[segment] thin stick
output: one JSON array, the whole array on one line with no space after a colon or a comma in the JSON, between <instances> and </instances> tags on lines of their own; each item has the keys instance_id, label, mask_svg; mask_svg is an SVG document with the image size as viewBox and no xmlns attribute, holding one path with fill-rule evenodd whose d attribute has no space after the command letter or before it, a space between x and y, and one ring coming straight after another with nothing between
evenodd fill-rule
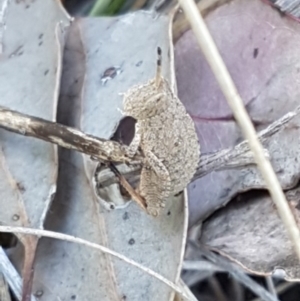
<instances>
[{"instance_id":1,"label":"thin stick","mask_svg":"<svg viewBox=\"0 0 300 301\"><path fill-rule=\"evenodd\" d=\"M109 254L141 270L151 276L155 278L164 283L182 296L186 300L192 300L187 296L186 296L179 286L178 286L164 277L150 269L136 262L121 254L101 245L94 243L88 241L80 238L65 234L51 231L29 228L22 227L2 226L0 224L0 232L9 233L16 233L28 235L32 235L41 237L46 237L66 241L83 245L99 250L104 253Z\"/></svg>"},{"instance_id":2,"label":"thin stick","mask_svg":"<svg viewBox=\"0 0 300 301\"><path fill-rule=\"evenodd\" d=\"M256 162L273 200L276 205L281 218L293 243L296 253L300 260L300 232L298 228L293 215L289 207L279 182L269 160L265 157L263 148L256 134L255 129L249 117L241 99L225 65L210 34L206 25L198 10L194 0L178 0L186 15L190 23L199 44L219 84L222 91L225 96L242 131L245 137L248 141Z\"/></svg>"},{"instance_id":3,"label":"thin stick","mask_svg":"<svg viewBox=\"0 0 300 301\"><path fill-rule=\"evenodd\" d=\"M267 275L269 276L266 276L266 281L267 287L269 291L272 295L278 299L277 293L276 290L273 279L271 275Z\"/></svg>"},{"instance_id":4,"label":"thin stick","mask_svg":"<svg viewBox=\"0 0 300 301\"><path fill-rule=\"evenodd\" d=\"M147 211L147 206L145 201L134 189L127 181L125 178L119 171L115 166L113 163L109 164L110 168L118 178L120 182L120 183L126 190L130 195L133 200L145 211Z\"/></svg>"},{"instance_id":5,"label":"thin stick","mask_svg":"<svg viewBox=\"0 0 300 301\"><path fill-rule=\"evenodd\" d=\"M216 8L228 2L233 1L231 0L200 0L202 1L197 1L197 5L198 9L204 18L207 15ZM173 38L174 44L181 36L181 35L185 33L190 27L190 25L184 15L181 14L177 16L175 22L174 20L173 33Z\"/></svg>"},{"instance_id":6,"label":"thin stick","mask_svg":"<svg viewBox=\"0 0 300 301\"><path fill-rule=\"evenodd\" d=\"M182 269L184 270L197 271L205 271L219 272L223 272L227 271L223 269L211 262L206 260L200 259L198 260L185 260L183 263Z\"/></svg>"},{"instance_id":7,"label":"thin stick","mask_svg":"<svg viewBox=\"0 0 300 301\"><path fill-rule=\"evenodd\" d=\"M68 149L73 149L91 156L101 161L132 162L132 160L126 157L122 145L116 142L99 138L84 133L74 128L68 127L61 124L17 112L0 106L0 127L4 128L10 131L27 136L33 137L47 141ZM139 155L134 158L139 162Z\"/></svg>"}]
</instances>

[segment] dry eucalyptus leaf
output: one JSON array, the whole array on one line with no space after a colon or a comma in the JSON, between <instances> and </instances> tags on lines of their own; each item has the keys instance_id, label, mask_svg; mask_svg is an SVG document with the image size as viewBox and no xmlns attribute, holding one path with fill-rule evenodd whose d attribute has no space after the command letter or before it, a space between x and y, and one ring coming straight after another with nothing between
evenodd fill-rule
<instances>
[{"instance_id":1,"label":"dry eucalyptus leaf","mask_svg":"<svg viewBox=\"0 0 300 301\"><path fill-rule=\"evenodd\" d=\"M8 3L3 15L3 21L5 25L2 29L2 47L3 51L0 57L0 75L1 79L0 92L1 97L0 104L14 110L50 120L56 120L56 109L58 97L62 55L63 33L64 29L69 23L69 19L56 1L52 0L40 1L27 3L28 1L23 2L2 0L1 4ZM56 150L54 146L38 140L13 134L4 130L0 130L0 137L2 153L1 158L2 165L1 172L10 184L1 188L1 194L11 193L15 196L10 198L10 206L7 206L7 199L0 197L2 202L0 216L0 222L10 224L27 224L21 216L25 213L32 227L42 227L50 203L56 188L57 162ZM15 205L21 207L14 212L10 207ZM13 218L14 214L21 217L19 221L15 221L17 217ZM47 11L47 19L43 14Z\"/></svg>"},{"instance_id":2,"label":"dry eucalyptus leaf","mask_svg":"<svg viewBox=\"0 0 300 301\"><path fill-rule=\"evenodd\" d=\"M279 269L283 271L283 276L288 280L300 280L299 264L299 260L294 252L294 249L288 237L284 226L281 221L276 209L267 193L258 191L256 192L249 192L242 195L222 209L210 217L203 225L202 230L201 243L208 245L240 264L250 272L262 275L269 275L275 272ZM295 216L298 221L300 216L298 207L300 192L299 187L288 192L287 197L290 201L290 205Z\"/></svg>"},{"instance_id":3,"label":"dry eucalyptus leaf","mask_svg":"<svg viewBox=\"0 0 300 301\"><path fill-rule=\"evenodd\" d=\"M275 9L259 0L250 1L244 0L235 0L217 8L205 18L210 31L241 95L258 131L262 129L288 112L293 110L299 105L299 101L300 59L298 50L300 46L298 35L300 28L299 24L288 18L283 18ZM243 139L225 99L220 90L214 77L199 48L192 32L188 30L177 42L175 48L175 58L179 97L184 103L196 122L199 138L203 152L210 152L236 145ZM255 188L266 188L256 168L252 167L245 169L236 169L212 173L193 183L189 186L190 216L190 224L202 220L220 207L225 205L238 193ZM299 138L298 124L300 120L297 116L283 130L272 137L264 146L269 152L273 166L279 177L282 187L286 189L293 187L298 182L300 166L297 158L299 154Z\"/></svg>"},{"instance_id":4,"label":"dry eucalyptus leaf","mask_svg":"<svg viewBox=\"0 0 300 301\"><path fill-rule=\"evenodd\" d=\"M0 7L0 82L1 106L5 106L18 111L51 120L55 120L61 70L62 52L64 29L70 23L70 19L65 13L58 1L51 0L41 1L14 1L0 0ZM52 145L33 139L12 134L0 129L1 148L0 153L0 176L1 180L0 197L0 223L11 225L20 225L41 228L56 190L57 166L57 159L56 148ZM25 247L25 255L23 275L25 293L30 290L30 283L37 239L30 237L21 237ZM18 258L20 264L22 259Z\"/></svg>"},{"instance_id":5,"label":"dry eucalyptus leaf","mask_svg":"<svg viewBox=\"0 0 300 301\"><path fill-rule=\"evenodd\" d=\"M170 67L167 57L169 46L168 28L169 20L165 15L159 17L149 13L139 12L116 18L81 19L74 22L70 30L65 50L63 76L58 121L79 128L85 132L104 138L111 138L122 117L117 108L122 108L122 97L117 93L124 92L131 86L145 81L154 76L156 60L156 46L161 46L165 55L164 66L165 76L169 79ZM60 165L57 196L53 203L46 225L47 229L77 236L106 246L154 270L173 282L177 282L181 268L187 223L187 212L182 193L171 201L161 217L154 218L146 214L134 203L130 202L127 206L110 211L104 208L95 193L92 183L93 174L96 164L86 156L65 150L60 153ZM42 239L38 250L34 283L34 292L41 295L40 300L64 300L68 299L87 300L172 300L174 295L171 289L156 279L119 260L85 247L47 239Z\"/></svg>"},{"instance_id":6,"label":"dry eucalyptus leaf","mask_svg":"<svg viewBox=\"0 0 300 301\"><path fill-rule=\"evenodd\" d=\"M163 72L165 77L170 79L169 47L170 41L168 34L169 19L164 16L158 17L151 13L141 12L139 13L126 15L119 19L103 20L98 31L103 32L103 38L110 38L110 44L98 44L94 46L91 42L97 31L92 26L88 26L93 20L88 21L83 28L83 35L86 47L86 52L88 57L87 64L86 82L83 101L82 131L105 138L111 138L122 117L117 108L122 109L122 98L118 94L126 91L134 85L146 82L155 75L156 61L156 47L161 46L163 55ZM183 207L183 194L171 200L160 217L154 218L147 215L134 203L129 204L126 208L117 209L110 213L105 211L98 218L102 218L109 229L125 218L126 220L121 227L120 231L107 231L108 245L113 249L139 262L176 282L180 268L185 234L185 217ZM154 282L147 276L132 271L132 276L128 275L126 265L122 262L111 261L115 268L116 277L126 295L129 300L139 300L143 294L143 288L140 292L137 287L133 288L132 282L134 278L140 279L139 283L142 287L147 286L149 290L149 295L144 297L150 300L158 296L162 300L167 300L170 293L169 289ZM119 68L120 72L114 77L105 83L99 81L109 68ZM87 159L86 164L87 177L92 177L90 163ZM126 236L128 244L122 242ZM123 51L113 51L114 47ZM135 240L134 246L129 245ZM99 66L98 70L93 67Z\"/></svg>"}]
</instances>

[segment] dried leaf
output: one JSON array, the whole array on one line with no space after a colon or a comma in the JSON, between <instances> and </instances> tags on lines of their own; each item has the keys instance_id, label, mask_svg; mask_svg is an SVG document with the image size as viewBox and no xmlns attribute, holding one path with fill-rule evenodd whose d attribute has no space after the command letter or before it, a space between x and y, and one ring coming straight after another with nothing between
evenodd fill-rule
<instances>
[{"instance_id":1,"label":"dried leaf","mask_svg":"<svg viewBox=\"0 0 300 301\"><path fill-rule=\"evenodd\" d=\"M74 23L69 33L65 54L64 70L59 111L59 121L80 128L85 132L103 138L111 138L122 117L118 110L122 105L122 98L118 93L123 92L133 85L146 81L154 75L155 67L155 52L158 45L162 47L164 53L168 52L169 45L168 28L168 17L158 17L148 13L140 12L116 18L82 19ZM155 218L148 216L134 202L110 212L100 204L92 184L93 173L96 165L90 158L74 152L62 151L60 155L60 169L58 181L58 192L47 221L47 229L74 235L106 246L158 272L173 282L177 282L181 268L187 223L183 194L175 197L161 217ZM124 263L93 250L43 238L38 251L34 284L34 291L43 294L43 300L79 299L84 300L151 300L155 299L172 300L174 295L168 287L146 274ZM165 77L170 78L168 61L164 60Z\"/></svg>"},{"instance_id":2,"label":"dried leaf","mask_svg":"<svg viewBox=\"0 0 300 301\"><path fill-rule=\"evenodd\" d=\"M289 280L300 280L299 266L299 262L285 229L269 196L263 192L250 192L242 195L208 219L204 224L202 230L201 242L215 249L240 264L250 272L262 275L269 275L274 272L279 273L285 278ZM289 192L290 204L295 215L298 220L300 216L298 207L299 193L299 188ZM291 196L293 191L293 197Z\"/></svg>"},{"instance_id":3,"label":"dried leaf","mask_svg":"<svg viewBox=\"0 0 300 301\"><path fill-rule=\"evenodd\" d=\"M0 84L1 105L43 118L55 120L58 95L61 61L61 52L63 31L70 21L57 1L52 0L32 2L7 1L3 0L0 3L0 15L3 26L0 27L0 43L2 52L0 58ZM0 156L1 167L0 172L1 181L0 198L0 222L9 225L21 225L42 228L44 220L56 189L57 163L56 147L43 142L14 135L1 129L0 134L1 147ZM38 240L32 237L21 238L25 248L25 255L23 275L24 279L24 294L29 293L31 284L35 251ZM47 18L45 18L42 12L47 12Z\"/></svg>"}]
</instances>

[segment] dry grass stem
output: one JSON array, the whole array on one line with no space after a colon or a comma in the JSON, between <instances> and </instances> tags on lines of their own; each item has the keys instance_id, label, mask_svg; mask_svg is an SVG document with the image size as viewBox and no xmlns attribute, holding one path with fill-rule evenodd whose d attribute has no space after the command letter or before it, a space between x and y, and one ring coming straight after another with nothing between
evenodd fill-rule
<instances>
[{"instance_id":1,"label":"dry grass stem","mask_svg":"<svg viewBox=\"0 0 300 301\"><path fill-rule=\"evenodd\" d=\"M159 274L148 268L132 260L121 254L101 245L94 243L88 241L80 238L69 235L64 234L51 231L30 228L20 227L4 226L0 225L0 232L9 233L16 233L28 235L32 235L40 237L47 237L79 244L83 245L99 250L104 253L108 254L117 258L141 270L151 276L155 278L164 283L178 293L182 297L186 300L193 301L182 291L180 287L175 284Z\"/></svg>"},{"instance_id":2,"label":"dry grass stem","mask_svg":"<svg viewBox=\"0 0 300 301\"><path fill-rule=\"evenodd\" d=\"M206 260L186 260L183 262L183 266L182 269L185 270L194 270L204 271L206 270L216 272L225 272L225 270Z\"/></svg>"},{"instance_id":3,"label":"dry grass stem","mask_svg":"<svg viewBox=\"0 0 300 301\"><path fill-rule=\"evenodd\" d=\"M230 0L200 0L202 1L197 1L197 5L198 9L203 16L207 15L216 8L226 3L232 1ZM178 15L174 22L173 31L174 42L176 42L181 36L185 32L189 29L190 25L188 21L185 17L184 15Z\"/></svg>"}]
</instances>

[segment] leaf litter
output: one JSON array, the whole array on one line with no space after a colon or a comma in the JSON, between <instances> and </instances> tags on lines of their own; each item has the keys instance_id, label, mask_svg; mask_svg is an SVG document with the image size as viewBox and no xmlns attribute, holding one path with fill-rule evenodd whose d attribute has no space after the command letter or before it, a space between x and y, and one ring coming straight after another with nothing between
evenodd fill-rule
<instances>
[{"instance_id":1,"label":"leaf litter","mask_svg":"<svg viewBox=\"0 0 300 301\"><path fill-rule=\"evenodd\" d=\"M298 49L299 24L287 18L283 18L274 10L260 1L252 1L236 0L222 6L210 13L206 19L209 28L244 101L247 109L258 131L264 128L287 112L294 111L298 105L299 58ZM266 205L272 208L272 201L266 195L263 199L252 196L243 202L234 202L205 221L200 241L221 251L253 272L269 274L278 267L285 269L286 279L298 279L295 263L295 256L275 208L264 209ZM192 114L197 125L200 142L204 152L209 152L235 145L241 140L241 136L225 100L203 57L200 53L192 33L188 30L178 41L175 47L175 55L179 96ZM265 185L255 167L249 167L212 173L193 183L189 186L191 224L201 221L212 214L216 209L224 206L238 194L255 189L264 189ZM299 116L296 116L285 128L265 142L264 146L269 152L272 163L284 190L295 189L299 180L298 145ZM299 215L297 198L293 197L294 203L289 202L293 208L295 216ZM249 244L249 254L245 249L244 244ZM229 32L234 32L229 42L228 37ZM262 257L258 260L257 255L263 250ZM255 203L258 208L251 210ZM270 233L265 229L274 229ZM189 77L185 76L188 69ZM261 223L257 228L258 219ZM282 252L276 252L279 247Z\"/></svg>"},{"instance_id":2,"label":"leaf litter","mask_svg":"<svg viewBox=\"0 0 300 301\"><path fill-rule=\"evenodd\" d=\"M164 53L168 53L169 45L168 29L169 18L165 16L158 17L148 13L141 12L117 18L91 19L80 19L74 22L69 30L65 48L60 100L58 110L58 122L81 129L85 132L103 138L111 138L122 117L118 110L122 104L122 97L117 93L126 91L130 86L153 77L155 68L155 51L158 45L162 47ZM96 164L93 160L78 153L61 150L59 156L58 190L46 220L45 228L50 230L68 234L98 243L118 252L160 274L175 284L179 279L185 242L187 225L187 209L184 203L185 196L181 194L173 198L162 217L154 219L143 212L132 202L110 212L102 206L91 184ZM67 242L59 242L42 237L37 252L33 285L33 293L44 300L59 300L67 298L113 300L127 299L134 300L152 300L153 296L158 296L163 300L173 300L174 291L143 272L137 271L126 264L94 250L72 245ZM122 71L103 85L100 78L110 66L121 66ZM168 79L170 75L170 63L165 59L164 72ZM102 39L94 39L101 33ZM102 41L111 39L109 44ZM150 26L152 31L146 31ZM142 37L137 40L136 35Z\"/></svg>"},{"instance_id":3,"label":"leaf litter","mask_svg":"<svg viewBox=\"0 0 300 301\"><path fill-rule=\"evenodd\" d=\"M246 101L247 108L248 108L252 118L257 126L257 129L260 129L264 127L268 124L280 117L286 112L293 110L296 107L293 99L295 100L297 96L296 94L296 89L290 88L291 81L290 83L287 78L291 78L290 77L292 73L297 81L297 74L292 72L294 68L299 68L292 63L291 62L290 66L284 66L286 65L281 66L279 60L275 60L276 64L272 65L273 61L268 61L265 55L260 63L264 63L266 62L273 66L273 69L269 70L266 69L264 75L266 79L264 82L263 80L260 87L259 80L255 80L255 76L250 77L251 79L247 84L247 81L239 83L239 80L235 81L242 86L238 88L249 97L243 97ZM226 204L230 200L231 200L233 196L241 192L249 190L255 188L255 189L259 188L263 188L265 187L257 173L256 168L250 168L246 170L241 170L225 172L220 172L207 176L206 181L211 181L221 183L221 185L213 186L218 188L217 191L212 190L216 194L212 196L208 194L212 192L207 192L207 194L198 194L205 198L203 199L210 200L218 199L217 204L215 201L207 207L208 201L201 202L203 206L203 204L206 206L202 212L200 212L198 204L194 201L194 197L192 198L190 203L195 205L197 210L190 210L195 213L193 221L200 219L200 220L209 215L219 207ZM274 12L270 13L270 11L265 11L259 7L258 1L254 1L254 5L252 2L251 4L241 0L242 1L233 1L235 5L229 6L225 5L209 15L207 19L209 24L212 28L212 30L216 35L218 34L216 25L214 28L214 16L216 20L221 19L223 20L230 17L234 16L236 18L242 16L240 21L245 22L247 26L250 27L250 33L256 32L257 34L258 30L253 30L252 27L254 23L257 27L261 28L262 24L268 24L267 29L263 33L270 39L274 38L276 42L279 38L276 33L281 31L287 32L294 35L297 29L295 24L288 21L284 19L278 21L278 16ZM223 148L224 145L229 146L235 145L240 139L240 134L237 129L233 120L230 112L226 109L226 105L221 104L214 107L221 110L214 110L212 114L210 113L205 117L205 110L203 114L199 116L195 113L193 117L197 122L197 124L202 122L201 131L199 129L199 136L201 134L204 138L202 138L202 146L206 146L209 151L212 143L212 150L220 148L221 144ZM281 132L281 137L279 132L278 135L280 139L276 137L269 142L267 146L271 151L272 149L271 154L275 153L275 157L273 157L276 164L275 163L276 170L279 174L282 182L285 189L289 189L295 186L298 180L298 176L296 171L298 166L288 166L287 162L286 164L287 158L291 158L290 160L291 162L295 158L294 154L298 152L290 148L284 146L287 145L292 145L295 140L295 133L298 127L296 123L290 127L286 127L288 128ZM279 83L279 80L282 84L282 80L286 80L285 85L282 85L288 87L284 91L290 93L289 96L279 94L282 98L287 97L284 99L292 100L290 103L291 107L283 105L280 109L280 102L275 102L280 98L277 96ZM291 42L297 43L296 39L289 38L288 43L283 43L285 49L281 49L276 52L276 49L272 48L267 50L271 52L271 57L279 58L280 51L287 51L288 54L290 54L289 49L292 49L291 45L289 43L293 43ZM249 41L243 45L248 45L241 49L241 53L245 55L246 53L252 54L254 59L258 58L261 53L261 49L265 48L253 47L249 46L252 50L252 52L248 49ZM90 180L91 176L91 172L93 164L87 160L85 160L83 169L86 171L87 178ZM258 16L257 11L262 11L269 17L271 18L271 21L267 22L263 19L265 21L257 22ZM265 112L264 109L269 107L262 100L267 98L273 100L273 105L277 110L272 110L268 112ZM239 4L244 10L246 5L250 5L251 8L247 7L247 14L242 14L237 12L239 8ZM78 81L80 77L76 79L70 84L78 88L77 94L80 94L82 88L78 87ZM182 91L188 91L193 93L193 87L190 87L182 89L179 86L179 97ZM208 83L205 87L211 87L215 91L219 91L212 79L212 83ZM208 133L212 133L216 139L211 139L211 141L204 139ZM230 67L230 63L234 66L235 61L229 57L231 56L229 54L227 59L225 51L225 62L228 58ZM222 175L223 173L223 177L228 181L224 184L218 181L221 179L215 176ZM74 160L67 155L62 155L63 161L67 161ZM283 135L287 129L290 129L292 133L289 137L285 137L288 135ZM237 11L233 10L234 11L222 11L223 7L237 9ZM221 41L216 40L223 46L218 48L223 50L225 46L224 42L222 45L222 37L218 37ZM286 56L293 62L293 57L295 63L296 61L297 55ZM216 96L212 95L211 99L218 100L222 99L222 96L218 95ZM278 141L281 141L281 138L283 138L283 148L278 148ZM252 8L254 12L255 18L249 17L248 11L252 11ZM70 95L65 95L70 103L71 98L73 91L69 86L71 92ZM239 79L238 75L239 75L241 70L245 71L240 66L240 70L236 70L236 78ZM282 78L275 73L276 68L278 68L283 72L280 72ZM291 204L296 211L297 209L297 204L294 200ZM113 135L113 130L107 133L108 139ZM192 68L190 65L191 69L184 69L189 71L191 70L195 72L196 67ZM211 102L210 100L209 103L205 97L206 102L203 108L205 109L207 103L210 104ZM196 92L194 95L194 100L197 96L200 100L201 99ZM77 105L79 110L85 106L83 105ZM69 188L69 194L74 194L73 190ZM263 69L264 68L256 68L253 72L255 75L255 71ZM266 91L269 89L265 89L264 86L271 87L270 91ZM195 189L199 184L198 183L190 188ZM73 121L75 126L76 124L79 128L78 121ZM253 35L249 34L249 40L253 39ZM236 45L230 46L230 43L226 43L231 47L235 46L234 49L238 48ZM74 171L82 169L81 167L72 171L73 173L77 173ZM246 18L248 17L253 24L247 24L250 21ZM257 75L257 78L260 79L262 75ZM76 113L78 115L80 120L81 116L80 113ZM210 231L213 237L213 231L211 228ZM242 263L245 258L241 258L240 260ZM176 51L178 51L178 43L176 46ZM279 21L286 22L282 25ZM228 29L228 24L223 27ZM192 40L191 36L186 40ZM207 68L207 67L203 61L203 66ZM122 73L118 73L116 79ZM247 90L247 87L251 87L252 89ZM59 226L64 227L61 222ZM267 37L260 37L262 40ZM69 119L66 123L70 122L73 123ZM286 156L287 151L290 157ZM177 68L179 72L182 68ZM205 232L203 237L205 237L205 234L210 234ZM102 74L106 73L103 69ZM218 14L221 10L221 14L219 16ZM271 46L270 40L267 40ZM68 181L71 183L74 179ZM132 203L128 206L134 206ZM198 51L197 55L201 56ZM86 75L82 72L83 77ZM246 207L248 206L249 202L247 202ZM56 211L60 212L61 208ZM225 128L225 134L220 134L224 132ZM99 209L97 206L93 208ZM205 72L205 75L210 74ZM256 93L256 96L251 93ZM206 185L206 190L209 190ZM81 196L82 199L86 196ZM95 196L90 197L95 199ZM292 271L287 271L292 274ZM186 44L182 42L183 46ZM194 60L196 58L191 56ZM259 106L259 99L261 104ZM90 132L94 134L93 130ZM254 264L254 271L255 269L255 262ZM267 269L271 267L268 265ZM187 106L189 105L184 101ZM238 40L238 34L236 39ZM243 61L242 59L242 63L246 63ZM249 79L249 75L247 79L248 81ZM111 79L115 81L115 78ZM253 89L254 86L257 89ZM212 110L208 111L212 113ZM50 225L50 229L51 227L54 225ZM271 114L275 113L274 116ZM63 256L65 259L66 255ZM256 41L252 43L255 44ZM273 44L276 45L274 41ZM91 53L86 53L87 55ZM138 61L138 66L140 63ZM284 76L287 74L289 76ZM79 162L75 160L77 162L75 165ZM279 164L276 166L277 162ZM269 200L269 201L271 205L271 201ZM216 17L213 15L216 14ZM188 33L185 34L188 36ZM243 58L243 55L240 56ZM211 77L208 79L211 80ZM250 202L253 199L251 198ZM281 234L280 228L279 231ZM246 21L242 19L246 19ZM216 130L218 129L218 133ZM72 186L73 184L69 184ZM73 225L73 223L69 223ZM107 265L106 263L103 265ZM206 78L203 79L207 80ZM102 137L101 135L98 136ZM76 194L79 192L74 193ZM229 251L226 252L230 253ZM265 269L266 267L262 268ZM178 82L181 83L181 81ZM230 137L230 139L227 138ZM49 257L50 260L50 254ZM273 265L270 266L273 267ZM275 39L274 37L275 34ZM76 92L75 95L76 97ZM120 121L120 116L119 119ZM219 125L219 130L218 127ZM27 139L29 138L24 138ZM195 183L191 184L192 185ZM69 205L64 205L67 206Z\"/></svg>"}]
</instances>

